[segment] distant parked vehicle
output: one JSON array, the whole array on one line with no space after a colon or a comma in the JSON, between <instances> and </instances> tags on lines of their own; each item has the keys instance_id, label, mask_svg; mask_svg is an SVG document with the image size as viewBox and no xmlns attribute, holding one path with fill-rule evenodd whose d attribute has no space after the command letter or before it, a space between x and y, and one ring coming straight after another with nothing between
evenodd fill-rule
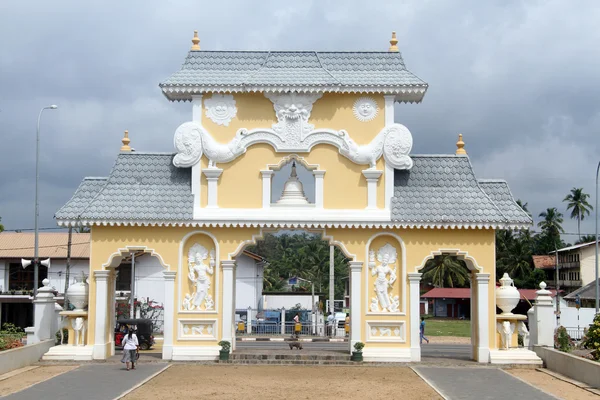
<instances>
[{"instance_id":1,"label":"distant parked vehicle","mask_svg":"<svg viewBox=\"0 0 600 400\"><path fill-rule=\"evenodd\" d=\"M117 321L115 329L115 345L121 347L123 338L129 329L134 328L139 344L141 350L149 350L155 343L153 335L153 324L151 320L147 319L122 319Z\"/></svg>"}]
</instances>

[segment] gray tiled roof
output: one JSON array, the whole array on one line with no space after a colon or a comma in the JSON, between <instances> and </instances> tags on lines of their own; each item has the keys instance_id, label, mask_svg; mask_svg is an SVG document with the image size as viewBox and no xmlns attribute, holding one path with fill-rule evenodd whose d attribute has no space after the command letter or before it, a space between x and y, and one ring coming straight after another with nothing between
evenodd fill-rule
<instances>
[{"instance_id":1,"label":"gray tiled roof","mask_svg":"<svg viewBox=\"0 0 600 400\"><path fill-rule=\"evenodd\" d=\"M237 91L307 89L317 91L347 91L351 92L374 91L398 93L398 89L408 90L404 101L421 101L428 84L407 70L400 52L257 52L235 51L190 51L181 69L160 84L164 94L171 100L190 100L192 93L227 91Z\"/></svg>"},{"instance_id":2,"label":"gray tiled roof","mask_svg":"<svg viewBox=\"0 0 600 400\"><path fill-rule=\"evenodd\" d=\"M193 196L191 192L191 169L176 168L172 162L173 154L120 153L109 177L105 181L85 179L69 202L57 212L55 218L67 220L94 220L109 221L113 220L174 221L191 220L193 215Z\"/></svg>"},{"instance_id":3,"label":"gray tiled roof","mask_svg":"<svg viewBox=\"0 0 600 400\"><path fill-rule=\"evenodd\" d=\"M492 226L523 223L522 218L516 219L509 215L505 215L497 204L486 193L478 183L469 160L468 156L444 155L424 156L416 155L412 157L415 166L410 170L395 170L394 195L391 202L392 210L392 221L408 224L416 224L435 225L439 224L454 225L492 225Z\"/></svg>"},{"instance_id":4,"label":"gray tiled roof","mask_svg":"<svg viewBox=\"0 0 600 400\"><path fill-rule=\"evenodd\" d=\"M510 190L506 181L501 180L482 179L478 181L482 188L498 207L504 216L508 218L513 223L533 224L531 216L524 211L516 202Z\"/></svg>"}]
</instances>

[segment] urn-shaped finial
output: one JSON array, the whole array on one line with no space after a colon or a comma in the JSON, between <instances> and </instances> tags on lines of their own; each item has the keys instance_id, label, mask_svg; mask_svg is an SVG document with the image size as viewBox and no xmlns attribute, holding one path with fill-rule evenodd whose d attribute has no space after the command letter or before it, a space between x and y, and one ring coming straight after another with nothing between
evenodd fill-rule
<instances>
[{"instance_id":1,"label":"urn-shaped finial","mask_svg":"<svg viewBox=\"0 0 600 400\"><path fill-rule=\"evenodd\" d=\"M89 288L88 284L87 284L85 275L83 273L75 277L75 283L70 286L67 290L68 301L75 307L75 311L84 311L88 304Z\"/></svg>"},{"instance_id":2,"label":"urn-shaped finial","mask_svg":"<svg viewBox=\"0 0 600 400\"><path fill-rule=\"evenodd\" d=\"M496 289L496 303L498 307L502 310L502 314L512 314L512 310L518 305L520 298L520 294L517 289L514 285L514 282L507 273L504 273L502 278L499 280L501 286Z\"/></svg>"}]
</instances>

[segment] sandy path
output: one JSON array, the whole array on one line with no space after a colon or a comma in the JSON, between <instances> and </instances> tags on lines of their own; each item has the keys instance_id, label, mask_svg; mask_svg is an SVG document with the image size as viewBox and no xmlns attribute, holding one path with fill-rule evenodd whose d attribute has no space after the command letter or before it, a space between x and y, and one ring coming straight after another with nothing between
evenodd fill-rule
<instances>
[{"instance_id":1,"label":"sandy path","mask_svg":"<svg viewBox=\"0 0 600 400\"><path fill-rule=\"evenodd\" d=\"M600 397L592 393L578 387L572 384L553 377L540 371L528 369L508 369L507 372L546 392L565 400L598 400Z\"/></svg>"},{"instance_id":2,"label":"sandy path","mask_svg":"<svg viewBox=\"0 0 600 400\"><path fill-rule=\"evenodd\" d=\"M0 397L16 392L20 391L26 388L54 377L74 369L79 366L43 366L38 368L28 370L0 381Z\"/></svg>"},{"instance_id":3,"label":"sandy path","mask_svg":"<svg viewBox=\"0 0 600 400\"><path fill-rule=\"evenodd\" d=\"M244 398L248 399L263 398L307 399L337 399L398 398L400 389L403 399L440 399L436 392L408 367L397 367L376 368L370 367L310 366L256 366L216 365L212 366L194 365L173 365L173 366L124 398L126 400L159 398L164 400L194 398L201 393L203 398L218 399L227 399Z\"/></svg>"}]
</instances>

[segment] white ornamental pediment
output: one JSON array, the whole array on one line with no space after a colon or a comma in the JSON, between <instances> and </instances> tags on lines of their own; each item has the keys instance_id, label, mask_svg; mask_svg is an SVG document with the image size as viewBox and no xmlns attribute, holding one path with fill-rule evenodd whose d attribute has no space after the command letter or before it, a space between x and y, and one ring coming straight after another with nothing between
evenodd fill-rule
<instances>
[{"instance_id":1,"label":"white ornamental pediment","mask_svg":"<svg viewBox=\"0 0 600 400\"><path fill-rule=\"evenodd\" d=\"M237 131L235 136L232 140L225 144L217 142L209 132L198 122L186 122L178 127L174 136L174 143L177 153L172 163L178 167L190 167L198 163L204 153L209 160L209 166L213 166L217 163L229 163L246 152L247 148L254 144L261 143L268 143L278 152L287 152L300 153L309 152L316 144L328 144L337 147L340 153L357 164L364 165L374 168L378 159L383 155L387 164L396 169L412 169L413 162L409 155L412 148L412 136L408 128L400 124L392 124L383 128L380 132L370 143L363 145L358 145L345 130L315 129L309 123L310 131L305 130L306 125L300 124L291 128L289 125L281 125L281 121L272 126L278 129L260 128L250 130L242 128ZM296 106L291 110L296 114Z\"/></svg>"}]
</instances>

